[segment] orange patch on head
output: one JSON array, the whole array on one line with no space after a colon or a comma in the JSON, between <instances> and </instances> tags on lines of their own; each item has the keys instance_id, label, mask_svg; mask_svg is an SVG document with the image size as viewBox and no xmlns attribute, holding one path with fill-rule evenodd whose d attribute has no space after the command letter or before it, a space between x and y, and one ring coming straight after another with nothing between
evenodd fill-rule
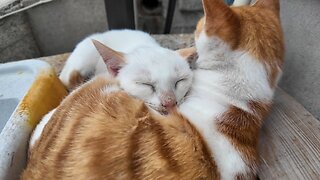
<instances>
[{"instance_id":1,"label":"orange patch on head","mask_svg":"<svg viewBox=\"0 0 320 180\"><path fill-rule=\"evenodd\" d=\"M199 36L200 32L204 31L207 36L219 38L228 44L234 50L245 51L258 60L264 65L267 71L270 86L275 88L277 79L283 64L284 50L283 34L279 17L279 0L259 0L254 6L229 7L220 0L203 0L204 11L205 15L198 23L195 33L196 40Z\"/></svg>"},{"instance_id":2,"label":"orange patch on head","mask_svg":"<svg viewBox=\"0 0 320 180\"><path fill-rule=\"evenodd\" d=\"M232 49L236 48L238 44L238 36L240 28L240 22L237 16L223 1L219 0L203 0L203 4L204 12L205 15L202 21L203 27L204 30L207 36L211 37L213 36L218 37L230 45Z\"/></svg>"},{"instance_id":3,"label":"orange patch on head","mask_svg":"<svg viewBox=\"0 0 320 180\"><path fill-rule=\"evenodd\" d=\"M269 8L267 9L271 10L278 15L279 15L280 9L280 5L279 0L259 0L252 6L260 8Z\"/></svg>"},{"instance_id":4,"label":"orange patch on head","mask_svg":"<svg viewBox=\"0 0 320 180\"><path fill-rule=\"evenodd\" d=\"M284 61L284 45L283 34L278 14L278 12L273 9L269 9L265 7L234 7L233 11L238 14L241 22L241 28L239 36L239 45L237 49L248 52L252 56L258 60L264 65L268 75L269 83L272 88L276 87L278 76L280 75L281 71Z\"/></svg>"}]
</instances>

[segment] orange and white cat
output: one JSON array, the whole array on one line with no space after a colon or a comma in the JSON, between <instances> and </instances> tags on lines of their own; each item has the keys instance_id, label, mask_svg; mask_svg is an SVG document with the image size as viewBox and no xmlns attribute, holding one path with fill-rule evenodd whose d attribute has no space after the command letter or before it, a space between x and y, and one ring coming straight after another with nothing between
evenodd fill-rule
<instances>
[{"instance_id":1,"label":"orange and white cat","mask_svg":"<svg viewBox=\"0 0 320 180\"><path fill-rule=\"evenodd\" d=\"M199 22L195 34L196 46L198 58L194 72L193 85L184 102L167 116L162 116L148 109L142 101L133 98L123 91L116 88L118 82L101 77L97 77L79 88L64 100L54 113L30 153L28 165L22 176L23 179L174 179L252 179L256 177L259 160L257 147L259 134L263 121L271 107L273 94L282 71L284 49L282 32L279 17L279 0L260 0L252 6L230 7L226 6L222 0L203 0L205 15Z\"/></svg>"},{"instance_id":2,"label":"orange and white cat","mask_svg":"<svg viewBox=\"0 0 320 180\"><path fill-rule=\"evenodd\" d=\"M195 31L196 47L198 54L197 66L194 72L194 82L191 90L186 100L179 108L180 112L191 122L205 139L216 163L222 179L231 179L238 177L254 176L257 172L259 159L257 148L259 132L264 119L271 106L274 92L282 71L284 49L282 32L279 17L279 0L260 0L251 7L245 6L228 8L221 0L203 0L205 15L199 22Z\"/></svg>"}]
</instances>

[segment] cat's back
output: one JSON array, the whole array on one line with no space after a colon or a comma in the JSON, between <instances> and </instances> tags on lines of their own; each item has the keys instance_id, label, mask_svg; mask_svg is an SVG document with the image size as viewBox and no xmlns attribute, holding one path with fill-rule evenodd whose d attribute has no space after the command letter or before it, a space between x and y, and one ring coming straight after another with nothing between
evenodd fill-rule
<instances>
[{"instance_id":1,"label":"cat's back","mask_svg":"<svg viewBox=\"0 0 320 180\"><path fill-rule=\"evenodd\" d=\"M116 166L122 162L115 159L123 156L123 148L129 145L122 142L125 138L121 133L129 131L133 128L134 124L131 120L137 115L137 110L143 107L143 103L131 98L125 94L120 92L113 96L107 96L108 91L104 92L104 87L108 85L113 86L113 82L109 82L102 78L98 78L89 86L86 84L67 97L57 109L44 129L40 138L31 151L27 168L23 174L23 179L58 179L65 178L65 179L77 177L81 179L98 179L102 177L100 172L105 171L99 167L110 169L118 169L118 171L124 171L123 167ZM121 103L127 105L121 107ZM103 156L108 154L108 158Z\"/></svg>"},{"instance_id":2,"label":"cat's back","mask_svg":"<svg viewBox=\"0 0 320 180\"><path fill-rule=\"evenodd\" d=\"M89 47L94 49L94 47L92 43L92 39L98 40L99 41L111 48L117 51L123 52L124 53L128 53L137 48L142 47L158 47L159 45L149 34L141 31L124 29L125 30L115 30L107 31L102 33L98 33L91 35L86 38L80 43L78 44L77 48L88 48L88 45Z\"/></svg>"},{"instance_id":3,"label":"cat's back","mask_svg":"<svg viewBox=\"0 0 320 180\"><path fill-rule=\"evenodd\" d=\"M154 48L159 49L160 47L158 43L147 33L141 31L135 30L128 30L113 30L100 33L93 34L87 37L77 44L75 48L68 58L59 76L60 80L70 89L73 89L75 85L82 83L83 80L89 78L93 75L101 74L103 73L108 74L107 68L104 61L102 59L92 41L93 40L97 40L112 49L120 52L126 54L134 51L138 49L147 49Z\"/></svg>"},{"instance_id":4,"label":"cat's back","mask_svg":"<svg viewBox=\"0 0 320 180\"><path fill-rule=\"evenodd\" d=\"M129 30L125 29L123 30L114 30L108 31L101 33L96 33L91 35L87 37L77 44L67 61L67 65L72 67L73 66L77 66L77 62L81 62L85 64L84 66L90 66L93 62L94 66L96 62L100 57L100 56L91 40L97 40L109 47L117 51L124 53L128 53L138 48L143 47L159 47L159 44L147 33L141 31L135 30Z\"/></svg>"},{"instance_id":5,"label":"cat's back","mask_svg":"<svg viewBox=\"0 0 320 180\"><path fill-rule=\"evenodd\" d=\"M145 47L143 46L150 47L159 47L159 45L155 40L155 39L150 36L150 34L141 31L135 30L130 30L124 29L126 30L115 30L107 32L104 35L102 41L111 48L124 53L130 52L134 49L140 47Z\"/></svg>"},{"instance_id":6,"label":"cat's back","mask_svg":"<svg viewBox=\"0 0 320 180\"><path fill-rule=\"evenodd\" d=\"M45 128L42 135L31 151L27 167L23 174L21 179L133 179L152 179L156 178L175 179L189 179L199 178L214 179L219 176L205 144L198 132L181 116L176 114L166 118L149 112L148 108L140 101L132 98L123 92L115 92L108 95L111 91L106 86L112 87L114 82L110 82L102 78L97 78L75 91L65 99L56 111Z\"/></svg>"}]
</instances>

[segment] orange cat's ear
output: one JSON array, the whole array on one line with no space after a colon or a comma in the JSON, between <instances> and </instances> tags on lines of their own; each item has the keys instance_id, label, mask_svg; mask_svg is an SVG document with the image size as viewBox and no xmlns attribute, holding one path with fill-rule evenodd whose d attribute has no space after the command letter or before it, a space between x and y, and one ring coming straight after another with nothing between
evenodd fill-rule
<instances>
[{"instance_id":1,"label":"orange cat's ear","mask_svg":"<svg viewBox=\"0 0 320 180\"><path fill-rule=\"evenodd\" d=\"M256 7L260 7L267 8L272 10L279 15L280 7L280 5L279 0L259 0L252 6Z\"/></svg>"},{"instance_id":2,"label":"orange cat's ear","mask_svg":"<svg viewBox=\"0 0 320 180\"><path fill-rule=\"evenodd\" d=\"M208 36L214 36L218 37L228 44L233 48L237 47L238 41L238 37L240 33L240 21L238 17L233 11L227 4L225 4L223 0L202 0L204 11L205 16L200 25L204 27L203 28Z\"/></svg>"},{"instance_id":3,"label":"orange cat's ear","mask_svg":"<svg viewBox=\"0 0 320 180\"><path fill-rule=\"evenodd\" d=\"M106 64L109 71L113 76L116 76L121 68L126 64L125 57L124 59L124 54L120 52L118 52L106 46L100 42L96 40L92 40L93 43L96 48Z\"/></svg>"},{"instance_id":4,"label":"orange cat's ear","mask_svg":"<svg viewBox=\"0 0 320 180\"><path fill-rule=\"evenodd\" d=\"M230 15L234 14L233 13L227 4L224 3L223 0L202 0L205 17L205 23L210 23L211 21L215 21L215 19L226 19L223 17Z\"/></svg>"}]
</instances>

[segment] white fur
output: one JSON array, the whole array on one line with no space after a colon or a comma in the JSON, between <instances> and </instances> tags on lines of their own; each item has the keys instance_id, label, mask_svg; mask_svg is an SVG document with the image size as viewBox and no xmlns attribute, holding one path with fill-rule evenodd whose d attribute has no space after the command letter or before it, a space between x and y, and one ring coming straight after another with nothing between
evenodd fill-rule
<instances>
[{"instance_id":1,"label":"white fur","mask_svg":"<svg viewBox=\"0 0 320 180\"><path fill-rule=\"evenodd\" d=\"M86 77L92 75L102 74L109 77L110 75L105 64L90 39L95 39L115 50L124 53L126 64L119 72L116 78L119 80L121 88L123 89L131 95L143 100L150 106L160 111L164 110L162 106L163 102L168 100L168 94L171 95L171 99L179 104L182 102L184 96L191 87L192 77L192 73L187 62L177 53L168 49L160 47L152 37L148 34L140 31L128 30L116 30L90 36L79 43L67 61L60 75L61 80L68 88L70 75L74 70L79 71L82 76ZM186 79L183 81L179 82L177 88L175 88L175 83L181 79ZM151 84L154 88L154 93L151 87L144 84L143 83Z\"/></svg>"},{"instance_id":2,"label":"white fur","mask_svg":"<svg viewBox=\"0 0 320 180\"><path fill-rule=\"evenodd\" d=\"M107 73L107 69L105 64L102 59L92 42L92 38L93 39L97 40L111 48L115 50L120 51L124 53L128 53L139 47L145 47L143 46L152 47L159 47L158 43L148 34L141 31L125 30L115 30L102 33L97 33L89 36L83 40L79 43L71 54L66 63L59 77L62 82L69 88L69 79L71 74L74 70L79 71L82 76L85 77L92 75L95 75L103 73Z\"/></svg>"},{"instance_id":3,"label":"white fur","mask_svg":"<svg viewBox=\"0 0 320 180\"><path fill-rule=\"evenodd\" d=\"M183 59L174 51L159 47L157 48L153 47L151 48L140 48L133 52L134 53L127 54L126 58L128 61L127 65L120 70L117 79L119 80L121 88L122 88L131 95L143 100L149 105L157 109L161 108L161 101L165 98L166 94L172 94L179 105L182 101L184 96L190 89L192 82L192 72L187 62ZM155 92L153 92L151 87L140 84L142 83L146 83L154 85ZM186 79L177 84L179 85L175 89L175 83L181 79Z\"/></svg>"},{"instance_id":4,"label":"white fur","mask_svg":"<svg viewBox=\"0 0 320 180\"><path fill-rule=\"evenodd\" d=\"M102 89L102 92L105 94L109 94L113 92L117 92L121 90L119 86L115 85L110 85L112 86L107 86Z\"/></svg>"},{"instance_id":5,"label":"white fur","mask_svg":"<svg viewBox=\"0 0 320 180\"><path fill-rule=\"evenodd\" d=\"M235 6L239 6L250 5L251 1L252 0L235 0L232 5Z\"/></svg>"},{"instance_id":6,"label":"white fur","mask_svg":"<svg viewBox=\"0 0 320 180\"><path fill-rule=\"evenodd\" d=\"M148 34L140 31L124 30L116 30L90 36L79 43L67 61L59 77L68 88L69 84L69 79L73 71L79 71L82 76L86 77L92 75L95 77L101 76L107 78L112 75L108 72L105 64L90 39L95 39L115 50L124 53L126 62L125 66L120 70L116 78L119 79L120 87L114 85L105 87L100 91L106 94L123 89L131 95L143 100L150 107L160 111L164 111L161 102L163 98L167 98L165 94L172 94L179 104L182 102L184 95L188 92L191 87L192 79L192 72L187 62L177 53L168 49L160 47L152 37ZM53 114L54 109L42 119L36 128L30 140L30 149L39 138L43 129ZM154 92L150 87L141 83L148 83L154 85ZM186 80L180 82L176 88L175 83L182 78ZM81 86L71 93L75 93Z\"/></svg>"},{"instance_id":7,"label":"white fur","mask_svg":"<svg viewBox=\"0 0 320 180\"><path fill-rule=\"evenodd\" d=\"M44 116L34 130L31 137L29 144L29 150L31 150L34 145L38 139L39 139L46 124L48 123L56 109L54 109L52 110Z\"/></svg>"},{"instance_id":8,"label":"white fur","mask_svg":"<svg viewBox=\"0 0 320 180\"><path fill-rule=\"evenodd\" d=\"M250 112L247 101L259 101L268 102L272 99L273 93L273 89L269 86L267 73L264 66L246 52L236 51L232 51L230 47L220 39L216 37L208 37L203 31L196 42L199 58L197 61L197 68L194 72L194 82L190 93L183 104L179 108L182 113L191 121L200 132L206 140L214 157L221 174L222 179L233 179L237 174L249 172L249 168L242 159L241 155L224 135L218 132L216 128L215 122L220 115L227 111L230 106L237 106L245 111Z\"/></svg>"}]
</instances>

